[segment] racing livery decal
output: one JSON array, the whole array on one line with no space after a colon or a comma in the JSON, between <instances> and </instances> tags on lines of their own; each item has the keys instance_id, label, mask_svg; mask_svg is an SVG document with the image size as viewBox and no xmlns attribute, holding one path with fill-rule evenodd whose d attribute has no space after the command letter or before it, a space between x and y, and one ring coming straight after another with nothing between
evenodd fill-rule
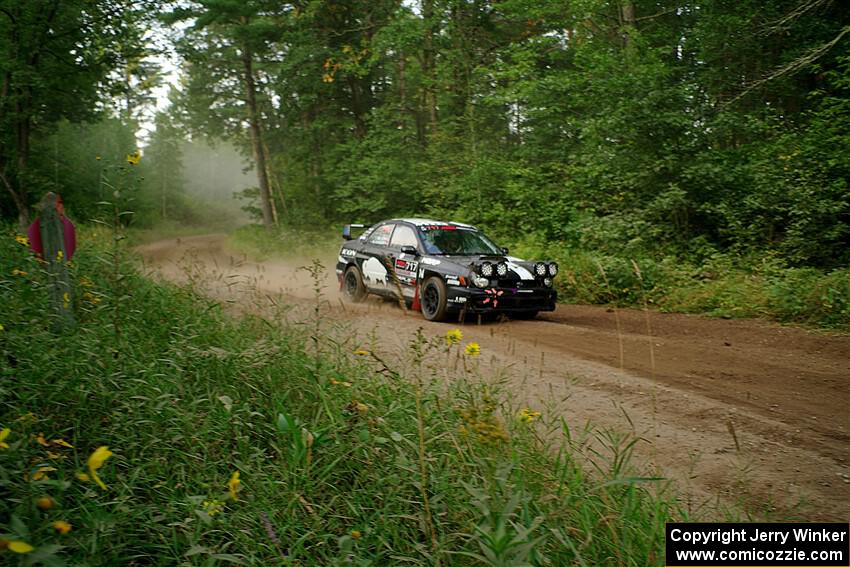
<instances>
[{"instance_id":1,"label":"racing livery decal","mask_svg":"<svg viewBox=\"0 0 850 567\"><path fill-rule=\"evenodd\" d=\"M376 287L387 287L387 269L379 259L375 257L371 257L362 264L363 281Z\"/></svg>"}]
</instances>

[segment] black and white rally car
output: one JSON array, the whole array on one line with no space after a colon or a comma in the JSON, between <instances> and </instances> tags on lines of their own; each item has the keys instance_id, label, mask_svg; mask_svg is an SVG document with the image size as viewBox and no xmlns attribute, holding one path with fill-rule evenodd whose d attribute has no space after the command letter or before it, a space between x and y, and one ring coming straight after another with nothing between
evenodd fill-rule
<instances>
[{"instance_id":1,"label":"black and white rally car","mask_svg":"<svg viewBox=\"0 0 850 567\"><path fill-rule=\"evenodd\" d=\"M355 240L351 235L352 228L364 228L364 225L346 225L343 231L344 242L340 251L336 271L344 297L353 302L360 302L370 293L395 298L402 296L410 308L421 311L427 320L442 321L451 313L506 313L516 317L532 318L540 311L554 311L557 295L552 286L559 267L553 262L528 262L508 255L508 250L497 246L475 227L465 224L424 219L404 218L383 221L368 228Z\"/></svg>"}]
</instances>

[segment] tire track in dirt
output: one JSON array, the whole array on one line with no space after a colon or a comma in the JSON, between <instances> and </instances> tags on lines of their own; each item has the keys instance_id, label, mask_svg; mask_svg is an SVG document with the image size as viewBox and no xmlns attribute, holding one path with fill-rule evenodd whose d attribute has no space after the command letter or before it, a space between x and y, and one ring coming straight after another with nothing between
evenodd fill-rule
<instances>
[{"instance_id":1,"label":"tire track in dirt","mask_svg":"<svg viewBox=\"0 0 850 567\"><path fill-rule=\"evenodd\" d=\"M673 479L686 507L695 512L711 509L717 502L737 507L756 518L846 521L850 518L850 337L813 332L755 321L730 321L675 314L650 313L647 333L647 315L641 311L562 305L553 313L541 315L538 321L508 321L462 325L465 338L482 344L482 365L499 372L516 403L561 414L575 433L590 421L599 430L631 433L642 440L634 447L643 473ZM295 313L305 314L314 307L311 275L297 268L310 262L284 261L250 262L225 250L223 234L155 242L137 249L149 268L168 280L192 284L212 297L240 305L240 294L250 289L268 295L269 305L284 303ZM324 279L327 318L343 322L363 339L372 332L391 353L401 354L419 327L432 337L459 325L429 323L416 313L405 313L392 303L373 298L360 305L341 304L333 271L334 258L324 259L329 270Z\"/></svg>"}]
</instances>

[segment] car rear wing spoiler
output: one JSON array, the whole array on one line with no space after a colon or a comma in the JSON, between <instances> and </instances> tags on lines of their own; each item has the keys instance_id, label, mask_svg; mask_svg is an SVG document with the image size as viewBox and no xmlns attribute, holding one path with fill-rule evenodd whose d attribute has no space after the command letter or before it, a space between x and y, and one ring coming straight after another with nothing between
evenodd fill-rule
<instances>
[{"instance_id":1,"label":"car rear wing spoiler","mask_svg":"<svg viewBox=\"0 0 850 567\"><path fill-rule=\"evenodd\" d=\"M346 224L343 228L342 235L344 240L349 240L353 239L352 232L353 228L357 229L361 229L367 226L363 224Z\"/></svg>"}]
</instances>

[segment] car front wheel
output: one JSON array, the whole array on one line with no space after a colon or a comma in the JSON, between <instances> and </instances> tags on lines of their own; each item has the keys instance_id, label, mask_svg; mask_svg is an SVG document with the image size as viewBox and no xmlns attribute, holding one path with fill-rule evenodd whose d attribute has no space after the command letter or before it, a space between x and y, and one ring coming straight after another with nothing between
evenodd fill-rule
<instances>
[{"instance_id":1,"label":"car front wheel","mask_svg":"<svg viewBox=\"0 0 850 567\"><path fill-rule=\"evenodd\" d=\"M420 301L422 314L427 320L436 322L444 320L446 315L447 297L447 290L445 282L440 277L430 277L424 283L422 287Z\"/></svg>"},{"instance_id":2,"label":"car front wheel","mask_svg":"<svg viewBox=\"0 0 850 567\"><path fill-rule=\"evenodd\" d=\"M343 294L347 300L354 303L358 303L364 300L367 294L367 291L363 282L361 274L359 270L356 266L351 266L344 272L343 285Z\"/></svg>"}]
</instances>

